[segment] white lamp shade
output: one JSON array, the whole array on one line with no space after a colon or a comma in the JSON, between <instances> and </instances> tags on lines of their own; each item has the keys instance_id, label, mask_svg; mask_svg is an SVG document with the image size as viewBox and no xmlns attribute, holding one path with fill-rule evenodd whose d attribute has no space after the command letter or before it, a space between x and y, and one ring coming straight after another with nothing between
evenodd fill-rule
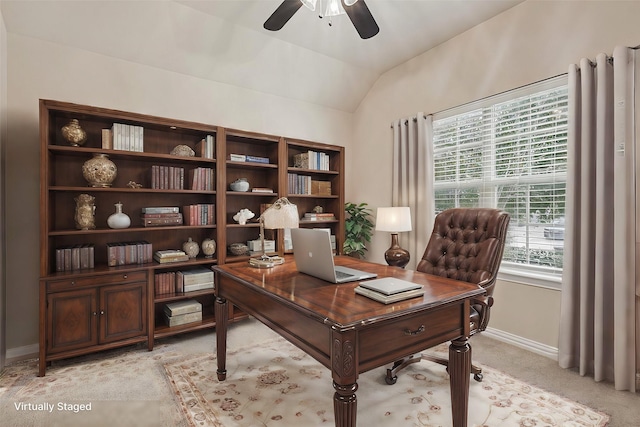
<instances>
[{"instance_id":1,"label":"white lamp shade","mask_svg":"<svg viewBox=\"0 0 640 427\"><path fill-rule=\"evenodd\" d=\"M298 228L299 224L299 216L297 206L285 198L282 198L277 200L274 204L264 211L260 218L263 223L265 229L277 229Z\"/></svg>"},{"instance_id":2,"label":"white lamp shade","mask_svg":"<svg viewBox=\"0 0 640 427\"><path fill-rule=\"evenodd\" d=\"M383 231L395 233L410 231L412 230L410 208L408 207L382 207L377 208L376 229L378 231Z\"/></svg>"}]
</instances>

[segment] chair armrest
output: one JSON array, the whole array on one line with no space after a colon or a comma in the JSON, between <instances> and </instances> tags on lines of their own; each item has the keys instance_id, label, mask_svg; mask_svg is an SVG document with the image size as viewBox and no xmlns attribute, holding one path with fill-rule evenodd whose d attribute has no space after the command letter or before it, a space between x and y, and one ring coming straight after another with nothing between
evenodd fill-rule
<instances>
[{"instance_id":1,"label":"chair armrest","mask_svg":"<svg viewBox=\"0 0 640 427\"><path fill-rule=\"evenodd\" d=\"M479 296L481 297L476 297L471 300L471 304L474 306L480 306L479 309L476 308L480 317L478 327L476 332L484 331L488 325L489 319L489 312L494 303L494 300L492 296Z\"/></svg>"}]
</instances>

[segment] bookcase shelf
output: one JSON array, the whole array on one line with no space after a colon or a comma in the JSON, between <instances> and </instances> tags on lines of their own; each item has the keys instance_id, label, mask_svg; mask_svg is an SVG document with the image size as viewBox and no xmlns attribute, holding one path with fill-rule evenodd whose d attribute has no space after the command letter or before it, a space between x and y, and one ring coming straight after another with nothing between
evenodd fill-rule
<instances>
[{"instance_id":1,"label":"bookcase shelf","mask_svg":"<svg viewBox=\"0 0 640 427\"><path fill-rule=\"evenodd\" d=\"M46 365L52 361L147 340L149 350L153 349L155 339L196 330L215 327L215 294L213 289L162 295L156 292L156 279L180 272L232 262L247 262L251 257L231 255L227 251L230 244L259 238L258 218L263 208L283 196L297 204L301 216L317 207L335 214L335 221L301 221L301 226L330 228L340 249L344 234L344 147L199 123L50 100L40 100L40 207L40 376L45 375ZM146 262L112 266L107 247L149 244L154 250L180 249L189 238L201 245L204 239L216 241L216 253L208 259L202 253L187 261L168 263ZM213 219L202 217L208 225L188 225L185 217L181 225L143 226L142 208L174 206L185 216L185 206L208 205L214 207ZM109 187L91 187L82 175L82 165L97 153L106 155L117 166L117 175ZM203 320L169 328L161 312L167 303L195 298L202 306ZM91 249L93 267L58 271L61 266L57 249ZM305 175L331 189L331 194L290 194L287 181L290 173ZM76 199L82 193L93 197L95 228L82 230L76 227ZM62 136L62 127L76 118L88 137L81 146L72 146ZM328 170L294 167L294 156L309 152L320 153ZM110 229L106 223L116 204L122 204L122 211L130 217L131 225L124 229ZM212 169L212 175L200 174L198 179L207 179L206 191L191 189L196 168ZM130 126L130 144L115 146L117 124ZM284 230L267 230L267 238L275 240L278 253L286 252ZM246 224L240 226L232 217L241 209L250 209L256 216ZM173 171L171 185L154 180L153 170ZM240 178L247 179L251 188L246 192L232 191L229 184ZM173 155L171 150L183 144L195 151L195 156ZM230 306L229 318L233 321L247 317L237 307ZM112 316L98 314L109 310L128 314L116 322ZM204 151L204 139L213 144L211 150ZM65 323L70 318L81 319L72 326ZM262 192L250 191L255 187Z\"/></svg>"}]
</instances>

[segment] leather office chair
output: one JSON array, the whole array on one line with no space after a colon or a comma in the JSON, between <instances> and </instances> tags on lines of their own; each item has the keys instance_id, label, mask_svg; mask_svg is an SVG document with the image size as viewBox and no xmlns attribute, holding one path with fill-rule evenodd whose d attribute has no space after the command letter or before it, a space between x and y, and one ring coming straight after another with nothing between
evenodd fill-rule
<instances>
[{"instance_id":1,"label":"leather office chair","mask_svg":"<svg viewBox=\"0 0 640 427\"><path fill-rule=\"evenodd\" d=\"M434 228L426 249L416 268L418 271L478 284L486 289L486 295L472 301L470 321L471 323L470 336L486 329L489 319L490 308L493 304L493 293L498 271L502 258L510 215L498 209L482 208L454 208L442 212L436 216ZM397 380L397 372L409 365L424 359L448 366L448 359L426 355L416 354L395 362L387 371L386 384L394 384ZM473 364L471 371L476 381L482 381L482 370Z\"/></svg>"}]
</instances>

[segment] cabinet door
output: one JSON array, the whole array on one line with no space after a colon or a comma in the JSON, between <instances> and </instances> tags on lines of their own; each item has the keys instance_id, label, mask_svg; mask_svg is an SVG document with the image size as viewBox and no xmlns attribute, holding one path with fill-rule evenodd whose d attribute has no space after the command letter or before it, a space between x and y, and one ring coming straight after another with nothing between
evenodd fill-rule
<instances>
[{"instance_id":1,"label":"cabinet door","mask_svg":"<svg viewBox=\"0 0 640 427\"><path fill-rule=\"evenodd\" d=\"M136 282L130 284L122 285L104 286L100 288L100 342L103 343L121 340L147 334L147 282Z\"/></svg>"},{"instance_id":2,"label":"cabinet door","mask_svg":"<svg viewBox=\"0 0 640 427\"><path fill-rule=\"evenodd\" d=\"M71 350L96 345L98 341L97 332L97 297L96 289L84 289L86 290L69 291L49 294L47 298L47 351L52 353Z\"/></svg>"}]
</instances>

